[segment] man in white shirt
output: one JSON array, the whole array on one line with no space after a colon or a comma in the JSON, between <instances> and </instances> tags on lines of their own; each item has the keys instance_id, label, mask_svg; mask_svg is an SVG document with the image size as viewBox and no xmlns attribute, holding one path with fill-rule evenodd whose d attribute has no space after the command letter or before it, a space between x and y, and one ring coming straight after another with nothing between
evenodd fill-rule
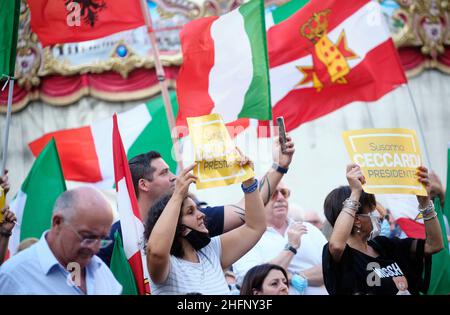
<instances>
[{"instance_id":1,"label":"man in white shirt","mask_svg":"<svg viewBox=\"0 0 450 315\"><path fill-rule=\"evenodd\" d=\"M288 211L289 207L288 200L291 191L281 182L272 195L272 198L266 206L266 210L267 228L260 240L251 250L233 265L233 270L241 283L247 271L251 268L257 265L268 262L279 265L285 268L291 274L297 274L301 277L307 280L308 285L304 292L307 295L319 295L328 294L323 284L322 263L322 250L327 241L321 231L311 224L306 222L296 222L288 218ZM290 294L299 294L292 285L290 287Z\"/></svg>"},{"instance_id":2,"label":"man in white shirt","mask_svg":"<svg viewBox=\"0 0 450 315\"><path fill-rule=\"evenodd\" d=\"M93 188L81 187L63 193L56 201L53 212L51 229L43 233L42 237L36 244L12 257L0 267L0 294L62 294L67 295L118 294L122 293L122 288L106 265L95 255L101 247L112 241L106 240L113 218L112 209L103 195Z\"/></svg>"}]
</instances>

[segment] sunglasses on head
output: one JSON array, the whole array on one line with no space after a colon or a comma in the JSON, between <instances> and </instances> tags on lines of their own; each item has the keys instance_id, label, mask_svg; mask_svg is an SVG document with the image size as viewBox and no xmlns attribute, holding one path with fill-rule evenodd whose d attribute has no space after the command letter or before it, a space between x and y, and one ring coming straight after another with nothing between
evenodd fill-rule
<instances>
[{"instance_id":1,"label":"sunglasses on head","mask_svg":"<svg viewBox=\"0 0 450 315\"><path fill-rule=\"evenodd\" d=\"M287 188L280 188L282 189L277 189L273 192L272 197L272 199L275 199L278 195L280 192L281 194L285 199L289 198L290 194L290 190Z\"/></svg>"}]
</instances>

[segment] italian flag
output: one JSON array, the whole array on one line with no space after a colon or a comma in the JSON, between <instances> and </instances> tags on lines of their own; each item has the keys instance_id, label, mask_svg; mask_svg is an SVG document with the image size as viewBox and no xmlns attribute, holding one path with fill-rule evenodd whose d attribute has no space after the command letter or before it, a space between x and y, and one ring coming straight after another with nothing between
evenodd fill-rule
<instances>
[{"instance_id":1,"label":"italian flag","mask_svg":"<svg viewBox=\"0 0 450 315\"><path fill-rule=\"evenodd\" d=\"M123 247L122 241L120 235L117 230L114 236L114 245L110 265L110 269L116 279L122 286L122 295L138 295L136 283L133 272L129 263Z\"/></svg>"},{"instance_id":2,"label":"italian flag","mask_svg":"<svg viewBox=\"0 0 450 315\"><path fill-rule=\"evenodd\" d=\"M66 180L71 181L95 184L100 189L112 188L114 184L114 172L111 137L113 125L112 117L94 122L91 125L47 133L29 144L30 149L35 156L39 154L51 138L55 138L56 145L61 159L61 163ZM172 143L170 130L168 126L164 105L161 96L146 103L133 108L118 115L118 122L122 137L125 150L129 159L139 154L154 150L159 151L168 164L172 172L176 171L177 164L172 154ZM174 112L177 111L176 95L172 91L170 95Z\"/></svg>"},{"instance_id":3,"label":"italian flag","mask_svg":"<svg viewBox=\"0 0 450 315\"><path fill-rule=\"evenodd\" d=\"M292 0L278 7L272 11L266 14L265 19L266 17L266 29L268 29L274 25L280 23L289 18L289 17L300 9L310 1L308 0Z\"/></svg>"},{"instance_id":4,"label":"italian flag","mask_svg":"<svg viewBox=\"0 0 450 315\"><path fill-rule=\"evenodd\" d=\"M127 158L118 127L117 115L113 115L113 128L112 135L113 155L115 179L117 195L117 204L121 227L123 240L123 246L124 252L133 273L138 293L141 295L149 293L149 289L147 271L143 247L144 243L143 235L144 233L144 226L141 220L137 200L135 194L131 175L128 164Z\"/></svg>"},{"instance_id":5,"label":"italian flag","mask_svg":"<svg viewBox=\"0 0 450 315\"><path fill-rule=\"evenodd\" d=\"M20 242L27 238L40 238L43 232L51 228L51 220L54 203L61 193L66 190L65 182L59 158L54 139L51 139L36 159L29 173L16 196L12 201L10 205L11 210L16 214L17 219L17 223L14 227L12 237L9 243L9 250L11 254L16 253Z\"/></svg>"},{"instance_id":6,"label":"italian flag","mask_svg":"<svg viewBox=\"0 0 450 315\"><path fill-rule=\"evenodd\" d=\"M263 0L252 0L232 11L219 17L215 16L198 19L187 23L179 34L182 44L183 62L177 82L177 91L178 101L180 106L176 124L186 126L186 118L215 113L220 113L226 123L241 118L253 118L263 120L271 120L270 90L269 84Z\"/></svg>"}]
</instances>

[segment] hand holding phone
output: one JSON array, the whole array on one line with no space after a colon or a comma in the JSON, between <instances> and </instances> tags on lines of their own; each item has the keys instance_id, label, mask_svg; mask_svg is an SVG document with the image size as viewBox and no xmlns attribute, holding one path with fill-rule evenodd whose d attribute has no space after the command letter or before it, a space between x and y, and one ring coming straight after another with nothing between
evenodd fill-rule
<instances>
[{"instance_id":1,"label":"hand holding phone","mask_svg":"<svg viewBox=\"0 0 450 315\"><path fill-rule=\"evenodd\" d=\"M286 149L286 141L287 143L286 135L286 131L285 126L284 119L281 115L280 117L277 117L277 122L279 130L279 141L281 148L282 153L285 153Z\"/></svg>"}]
</instances>

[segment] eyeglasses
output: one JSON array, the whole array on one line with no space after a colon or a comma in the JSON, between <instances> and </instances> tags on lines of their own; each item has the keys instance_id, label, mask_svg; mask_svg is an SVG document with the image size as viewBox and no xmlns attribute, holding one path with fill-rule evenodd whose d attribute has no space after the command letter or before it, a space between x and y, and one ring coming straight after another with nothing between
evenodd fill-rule
<instances>
[{"instance_id":1,"label":"eyeglasses","mask_svg":"<svg viewBox=\"0 0 450 315\"><path fill-rule=\"evenodd\" d=\"M81 246L85 247L89 247L93 245L100 244L100 248L105 248L112 244L113 242L114 241L106 238L94 237L96 238L90 237L84 237L77 232L73 226L68 223L65 223L77 236L80 239L81 243L80 241Z\"/></svg>"},{"instance_id":2,"label":"eyeglasses","mask_svg":"<svg viewBox=\"0 0 450 315\"><path fill-rule=\"evenodd\" d=\"M358 214L356 215L365 217L374 218L380 223L383 221L383 218L380 218L377 214L373 213L376 211L373 211L368 214Z\"/></svg>"},{"instance_id":3,"label":"eyeglasses","mask_svg":"<svg viewBox=\"0 0 450 315\"><path fill-rule=\"evenodd\" d=\"M272 199L276 199L276 198L280 192L285 199L289 198L290 194L290 190L287 188L280 188L282 189L277 189L273 192L272 197Z\"/></svg>"}]
</instances>

